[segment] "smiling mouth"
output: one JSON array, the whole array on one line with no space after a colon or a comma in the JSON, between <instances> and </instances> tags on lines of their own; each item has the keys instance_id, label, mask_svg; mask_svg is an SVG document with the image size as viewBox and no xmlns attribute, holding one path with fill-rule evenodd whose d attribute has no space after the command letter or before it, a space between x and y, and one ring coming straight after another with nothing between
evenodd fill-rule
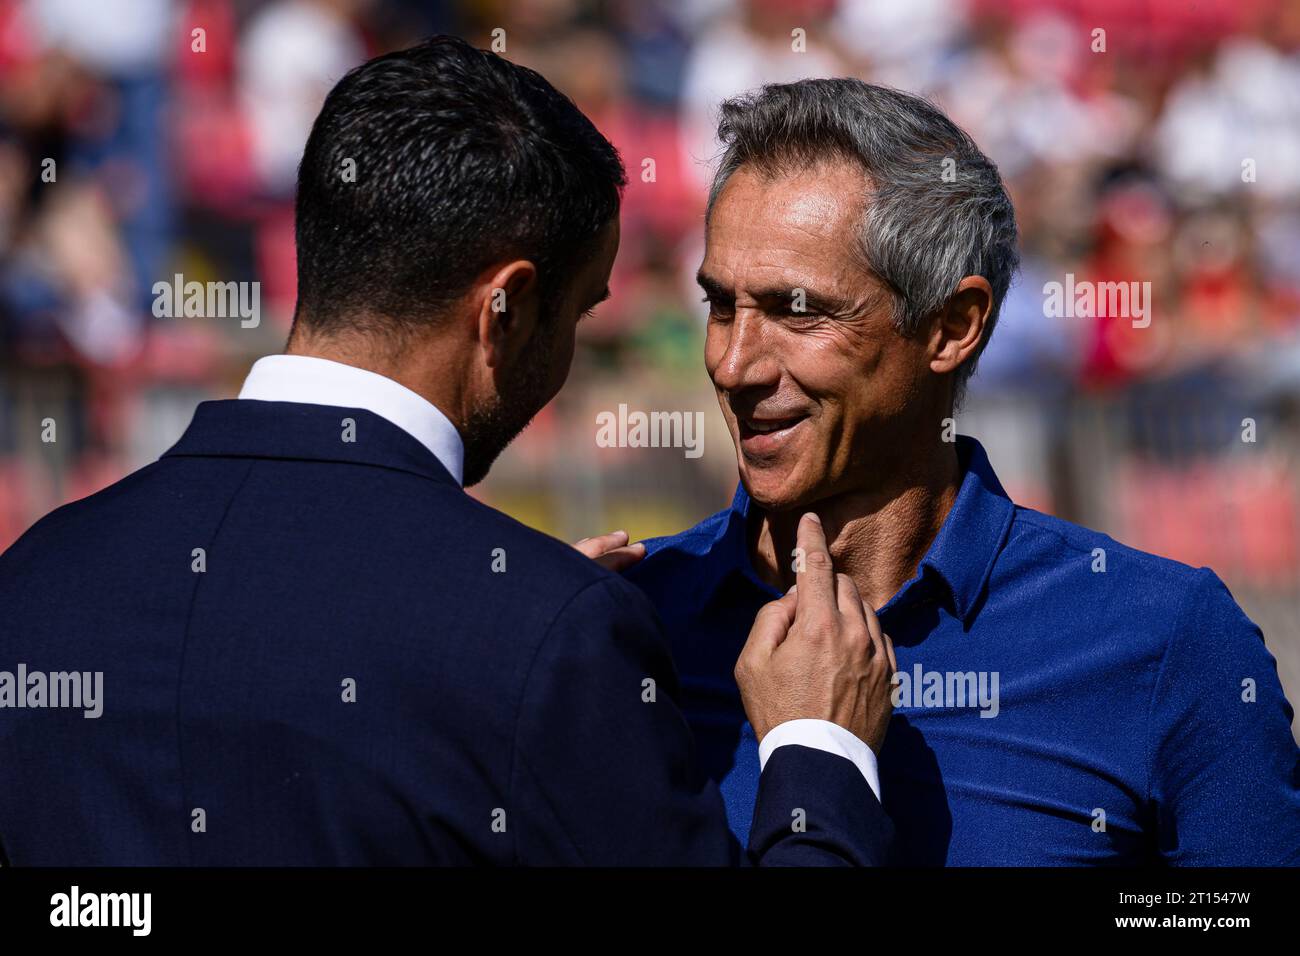
<instances>
[{"instance_id":1,"label":"smiling mouth","mask_svg":"<svg viewBox=\"0 0 1300 956\"><path fill-rule=\"evenodd\" d=\"M805 414L790 417L758 419L754 418L736 417L741 442L747 446L757 446L764 449L775 447L801 423L808 418Z\"/></svg>"}]
</instances>

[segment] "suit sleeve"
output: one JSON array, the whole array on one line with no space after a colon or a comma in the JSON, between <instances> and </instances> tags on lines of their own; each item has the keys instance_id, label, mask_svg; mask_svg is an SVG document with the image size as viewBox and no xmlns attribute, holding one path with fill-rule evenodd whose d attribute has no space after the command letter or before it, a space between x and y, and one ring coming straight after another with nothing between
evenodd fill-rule
<instances>
[{"instance_id":1,"label":"suit sleeve","mask_svg":"<svg viewBox=\"0 0 1300 956\"><path fill-rule=\"evenodd\" d=\"M517 860L526 865L862 865L883 862L890 824L860 771L846 758L796 745L777 748L761 777L750 849L743 852L728 828L718 787L697 768L691 731L678 705L679 684L654 611L641 591L612 575L587 586L571 600L548 629L527 675L518 713L509 794Z\"/></svg>"},{"instance_id":2,"label":"suit sleeve","mask_svg":"<svg viewBox=\"0 0 1300 956\"><path fill-rule=\"evenodd\" d=\"M1259 866L1300 864L1300 753L1290 730L1293 712L1280 684L1275 662L1258 627L1246 617L1217 576L1204 569L1165 655L1154 693L1151 726L1152 797L1156 810L1159 854L1170 864L1188 866Z\"/></svg>"}]
</instances>

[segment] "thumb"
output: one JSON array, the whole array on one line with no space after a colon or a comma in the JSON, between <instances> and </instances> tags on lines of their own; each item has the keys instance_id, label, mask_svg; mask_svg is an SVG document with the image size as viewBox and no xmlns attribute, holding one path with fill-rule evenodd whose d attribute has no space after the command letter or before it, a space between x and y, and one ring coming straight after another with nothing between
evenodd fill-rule
<instances>
[{"instance_id":1,"label":"thumb","mask_svg":"<svg viewBox=\"0 0 1300 956\"><path fill-rule=\"evenodd\" d=\"M794 622L797 605L797 590L793 587L784 596L763 606L757 614L746 644L745 653L757 654L762 659L767 659L785 639Z\"/></svg>"}]
</instances>

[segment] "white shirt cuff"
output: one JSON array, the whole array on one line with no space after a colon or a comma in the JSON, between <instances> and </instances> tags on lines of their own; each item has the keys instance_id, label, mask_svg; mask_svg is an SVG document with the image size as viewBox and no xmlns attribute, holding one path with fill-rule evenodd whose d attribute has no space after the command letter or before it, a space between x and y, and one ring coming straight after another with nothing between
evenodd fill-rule
<instances>
[{"instance_id":1,"label":"white shirt cuff","mask_svg":"<svg viewBox=\"0 0 1300 956\"><path fill-rule=\"evenodd\" d=\"M759 744L760 773L773 752L780 746L796 744L838 755L850 760L860 771L879 801L881 794L876 756L867 744L848 730L833 722L817 719L795 719L781 723L768 732Z\"/></svg>"}]
</instances>

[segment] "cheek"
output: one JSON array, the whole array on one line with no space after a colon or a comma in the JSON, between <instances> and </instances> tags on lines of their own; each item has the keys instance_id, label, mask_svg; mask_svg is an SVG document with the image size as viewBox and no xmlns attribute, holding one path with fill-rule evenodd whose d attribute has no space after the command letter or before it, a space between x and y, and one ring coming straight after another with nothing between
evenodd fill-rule
<instances>
[{"instance_id":1,"label":"cheek","mask_svg":"<svg viewBox=\"0 0 1300 956\"><path fill-rule=\"evenodd\" d=\"M558 333L547 360L547 380L553 397L562 387L566 381L570 372L576 345L576 328L571 325L566 332Z\"/></svg>"},{"instance_id":2,"label":"cheek","mask_svg":"<svg viewBox=\"0 0 1300 956\"><path fill-rule=\"evenodd\" d=\"M930 376L923 344L897 337L889 343L889 347L882 350L877 373L874 377L872 392L878 402L897 412L914 402Z\"/></svg>"},{"instance_id":3,"label":"cheek","mask_svg":"<svg viewBox=\"0 0 1300 956\"><path fill-rule=\"evenodd\" d=\"M570 372L576 349L576 339L575 330L571 328L567 336L559 344L556 355L553 360L558 374L562 381L566 379Z\"/></svg>"},{"instance_id":4,"label":"cheek","mask_svg":"<svg viewBox=\"0 0 1300 956\"><path fill-rule=\"evenodd\" d=\"M872 363L863 359L864 343L850 342L841 336L802 335L797 337L792 336L783 349L785 370L805 394L818 400L842 406L851 404L863 393Z\"/></svg>"}]
</instances>

